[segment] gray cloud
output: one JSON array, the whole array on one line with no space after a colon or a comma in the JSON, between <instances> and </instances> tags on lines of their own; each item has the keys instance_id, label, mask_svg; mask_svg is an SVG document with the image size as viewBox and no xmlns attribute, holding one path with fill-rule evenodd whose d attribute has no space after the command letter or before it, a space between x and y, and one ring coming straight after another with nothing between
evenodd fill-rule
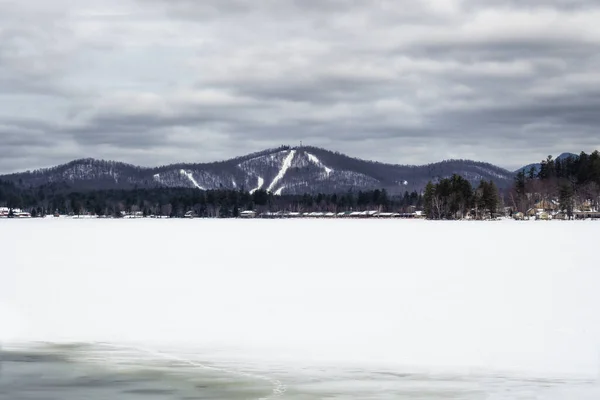
<instances>
[{"instance_id":1,"label":"gray cloud","mask_svg":"<svg viewBox=\"0 0 600 400\"><path fill-rule=\"evenodd\" d=\"M422 2L383 0L270 0L258 3L246 0L93 0L86 2L71 0L25 0L0 4L0 172L36 168L87 156L114 159L145 165L218 160L281 144L309 143L365 158L397 163L424 163L449 158L473 158L512 168L561 152L599 149L600 69L600 5L593 1L433 0Z\"/></svg>"}]
</instances>

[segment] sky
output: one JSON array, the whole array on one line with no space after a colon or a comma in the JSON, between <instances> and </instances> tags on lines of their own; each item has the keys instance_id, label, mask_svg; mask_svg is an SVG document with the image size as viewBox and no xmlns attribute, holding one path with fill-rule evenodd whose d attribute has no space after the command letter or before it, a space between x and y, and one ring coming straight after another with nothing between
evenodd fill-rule
<instances>
[{"instance_id":1,"label":"sky","mask_svg":"<svg viewBox=\"0 0 600 400\"><path fill-rule=\"evenodd\" d=\"M455 158L486 161L511 169L567 151L578 153L600 148L600 2L591 0L237 0L0 0L0 173L45 167L88 156L150 166L179 162L212 162L280 145L310 144L362 158L401 164L419 164Z\"/></svg>"}]
</instances>

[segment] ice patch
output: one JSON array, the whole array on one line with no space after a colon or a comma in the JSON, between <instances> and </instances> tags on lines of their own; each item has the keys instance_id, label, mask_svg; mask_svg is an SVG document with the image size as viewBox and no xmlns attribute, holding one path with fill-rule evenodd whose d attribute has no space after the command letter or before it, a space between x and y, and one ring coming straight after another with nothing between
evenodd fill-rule
<instances>
[{"instance_id":1,"label":"ice patch","mask_svg":"<svg viewBox=\"0 0 600 400\"><path fill-rule=\"evenodd\" d=\"M264 183L264 179L262 177L258 177L258 184L257 188L251 190L250 193L251 194L252 194L258 190L259 190L263 187Z\"/></svg>"},{"instance_id":2,"label":"ice patch","mask_svg":"<svg viewBox=\"0 0 600 400\"><path fill-rule=\"evenodd\" d=\"M273 180L267 189L267 191L272 191L272 190L276 185L284 176L287 171L290 167L291 165L296 152L296 150L291 150L287 157L284 160L281 168L279 172L275 178Z\"/></svg>"},{"instance_id":3,"label":"ice patch","mask_svg":"<svg viewBox=\"0 0 600 400\"><path fill-rule=\"evenodd\" d=\"M205 190L204 188L200 186L194 178L192 174L192 173L186 171L182 169L181 168L180 172L183 176L184 175L193 183L195 187L201 190Z\"/></svg>"},{"instance_id":4,"label":"ice patch","mask_svg":"<svg viewBox=\"0 0 600 400\"><path fill-rule=\"evenodd\" d=\"M323 168L328 176L331 172L333 172L333 169L329 168L322 163L317 157L312 154L308 153L306 153L306 154L310 161L319 166Z\"/></svg>"},{"instance_id":5,"label":"ice patch","mask_svg":"<svg viewBox=\"0 0 600 400\"><path fill-rule=\"evenodd\" d=\"M258 400L268 400L273 398L282 396L287 390L286 386L276 379L263 375L250 373L224 368L209 366L202 363L178 356L153 349L135 346L125 346L107 343L95 342L92 344L119 350L133 350L137 352L144 353L166 360L174 361L194 367L224 373L230 375L235 375L252 379L266 381L272 385L272 392L270 396L258 398Z\"/></svg>"}]
</instances>

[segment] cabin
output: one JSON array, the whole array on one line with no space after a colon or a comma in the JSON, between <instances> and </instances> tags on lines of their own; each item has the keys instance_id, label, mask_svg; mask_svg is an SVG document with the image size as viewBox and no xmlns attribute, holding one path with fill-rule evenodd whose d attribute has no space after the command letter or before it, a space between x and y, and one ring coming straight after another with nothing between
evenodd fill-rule
<instances>
[{"instance_id":1,"label":"cabin","mask_svg":"<svg viewBox=\"0 0 600 400\"><path fill-rule=\"evenodd\" d=\"M553 221L554 220L568 220L569 218L567 214L563 211L560 211L556 213L552 216Z\"/></svg>"},{"instance_id":2,"label":"cabin","mask_svg":"<svg viewBox=\"0 0 600 400\"><path fill-rule=\"evenodd\" d=\"M243 211L239 214L240 218L255 218L256 216L256 212L252 210L247 210Z\"/></svg>"},{"instance_id":3,"label":"cabin","mask_svg":"<svg viewBox=\"0 0 600 400\"><path fill-rule=\"evenodd\" d=\"M513 213L513 219L518 220L524 220L525 218L525 214L521 212L515 212L517 213Z\"/></svg>"},{"instance_id":4,"label":"cabin","mask_svg":"<svg viewBox=\"0 0 600 400\"><path fill-rule=\"evenodd\" d=\"M541 200L534 205L534 208L545 211L546 212L550 212L555 211L559 209L559 203L554 200Z\"/></svg>"}]
</instances>

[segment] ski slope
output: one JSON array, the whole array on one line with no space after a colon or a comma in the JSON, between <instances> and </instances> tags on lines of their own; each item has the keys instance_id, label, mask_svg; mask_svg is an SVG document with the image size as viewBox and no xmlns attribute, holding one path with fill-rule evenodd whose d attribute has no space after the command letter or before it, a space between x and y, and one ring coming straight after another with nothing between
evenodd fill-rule
<instances>
[{"instance_id":1,"label":"ski slope","mask_svg":"<svg viewBox=\"0 0 600 400\"><path fill-rule=\"evenodd\" d=\"M181 174L186 176L192 183L195 187L201 190L205 190L204 188L199 185L193 176L193 174L182 169L180 171Z\"/></svg>"},{"instance_id":2,"label":"ski slope","mask_svg":"<svg viewBox=\"0 0 600 400\"><path fill-rule=\"evenodd\" d=\"M296 150L291 150L288 155L284 160L281 168L267 189L268 192L271 192L278 182L283 178L290 167L296 153Z\"/></svg>"},{"instance_id":3,"label":"ski slope","mask_svg":"<svg viewBox=\"0 0 600 400\"><path fill-rule=\"evenodd\" d=\"M262 188L264 184L264 180L263 178L259 176L257 179L258 179L258 186L255 188L251 190L250 189L250 194L252 194L257 191L261 189Z\"/></svg>"},{"instance_id":4,"label":"ski slope","mask_svg":"<svg viewBox=\"0 0 600 400\"><path fill-rule=\"evenodd\" d=\"M306 154L310 161L324 169L327 176L329 176L333 171L333 169L329 168L322 163L317 157L312 154L308 153L306 153Z\"/></svg>"}]
</instances>

